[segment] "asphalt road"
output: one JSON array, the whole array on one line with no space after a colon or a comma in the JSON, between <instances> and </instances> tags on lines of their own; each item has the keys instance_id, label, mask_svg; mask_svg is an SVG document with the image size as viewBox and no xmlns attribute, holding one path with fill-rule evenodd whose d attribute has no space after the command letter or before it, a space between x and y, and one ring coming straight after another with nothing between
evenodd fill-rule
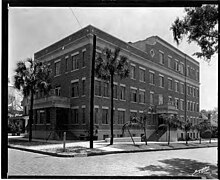
<instances>
[{"instance_id":1,"label":"asphalt road","mask_svg":"<svg viewBox=\"0 0 220 180\"><path fill-rule=\"evenodd\" d=\"M9 149L8 158L8 175L38 175L49 176L53 175L58 176L149 176L153 175L166 176L183 176L192 174L196 170L209 166L211 170L216 169L217 167L217 147L212 148L203 148L183 150L161 151L153 152L131 153L115 154L98 156L66 158L55 157L11 149Z\"/></svg>"}]
</instances>

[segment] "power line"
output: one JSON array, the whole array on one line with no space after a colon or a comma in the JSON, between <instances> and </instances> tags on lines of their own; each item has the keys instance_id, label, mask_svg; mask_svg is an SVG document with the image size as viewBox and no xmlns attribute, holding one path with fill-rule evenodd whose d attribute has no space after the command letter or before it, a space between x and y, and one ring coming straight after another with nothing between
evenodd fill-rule
<instances>
[{"instance_id":1,"label":"power line","mask_svg":"<svg viewBox=\"0 0 220 180\"><path fill-rule=\"evenodd\" d=\"M82 27L79 21L76 16L71 7L68 8L71 10L71 11L73 15L77 21L81 29L82 29Z\"/></svg>"}]
</instances>

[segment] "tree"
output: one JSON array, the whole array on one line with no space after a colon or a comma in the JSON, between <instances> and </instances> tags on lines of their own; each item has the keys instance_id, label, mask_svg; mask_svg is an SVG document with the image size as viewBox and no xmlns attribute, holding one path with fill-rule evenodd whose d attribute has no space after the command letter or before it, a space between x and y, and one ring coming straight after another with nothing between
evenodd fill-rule
<instances>
[{"instance_id":1,"label":"tree","mask_svg":"<svg viewBox=\"0 0 220 180\"><path fill-rule=\"evenodd\" d=\"M105 48L102 53L103 54L100 54L96 60L95 69L95 70L97 77L107 81L110 81L111 93L111 134L110 145L114 144L113 143L113 92L114 84L113 84L115 75L116 76L118 76L122 79L125 78L129 76L129 64L126 56L120 56L120 60L119 57L120 48L115 48L114 52L111 51L113 50L106 48Z\"/></svg>"},{"instance_id":2,"label":"tree","mask_svg":"<svg viewBox=\"0 0 220 180\"><path fill-rule=\"evenodd\" d=\"M188 138L189 140L188 133L192 127L192 124L188 118L185 122L183 122L181 126L182 126L182 128L185 132L185 136L186 144L188 144Z\"/></svg>"},{"instance_id":3,"label":"tree","mask_svg":"<svg viewBox=\"0 0 220 180\"><path fill-rule=\"evenodd\" d=\"M182 40L184 36L187 36L187 39L188 43L195 42L196 42L199 47L201 48L201 52L196 52L192 55L196 55L199 58L203 57L207 62L210 62L211 58L214 54L218 52L218 5L213 5L209 4L207 5L203 5L200 7L195 7L185 8L186 15L185 16L181 21L178 16L170 28L172 30L174 39L178 45L181 39Z\"/></svg>"},{"instance_id":4,"label":"tree","mask_svg":"<svg viewBox=\"0 0 220 180\"><path fill-rule=\"evenodd\" d=\"M26 97L30 96L31 98L29 118L29 142L33 141L32 140L32 133L33 113L33 109L34 95L38 89L42 91L47 95L51 88L51 82L50 73L51 71L48 66L44 64L41 62L37 62L29 58L25 61L19 61L15 70L15 77L14 75L15 81L14 85L18 90L22 90L24 97Z\"/></svg>"}]
</instances>

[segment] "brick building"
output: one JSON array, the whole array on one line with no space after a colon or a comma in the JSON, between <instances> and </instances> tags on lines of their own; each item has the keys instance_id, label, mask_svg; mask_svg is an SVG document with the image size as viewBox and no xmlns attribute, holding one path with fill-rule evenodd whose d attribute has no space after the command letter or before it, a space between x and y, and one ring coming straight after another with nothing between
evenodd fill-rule
<instances>
[{"instance_id":1,"label":"brick building","mask_svg":"<svg viewBox=\"0 0 220 180\"><path fill-rule=\"evenodd\" d=\"M102 49L106 47L113 49L120 46L120 54L128 57L130 66L130 77L122 80L115 78L114 87L114 133L115 137L122 137L122 125L134 115L140 117L147 112L150 107L154 109L154 113L151 113L147 125L147 136L149 139L162 141L167 139L167 134L165 130L156 140L154 135L158 133L158 126L164 121L158 116L162 113L171 114L177 114L180 119L185 120L185 107L187 117L193 124L198 123L199 111L199 63L190 57L157 36L153 36L141 41L131 43L127 43L90 25L83 29L35 53L35 60L45 62L51 66L53 79L52 84L53 89L51 90L50 95L46 97L42 92L38 92L35 97L34 108L33 137L58 139L62 137L62 132L67 131L68 138L77 138L88 135L90 117L90 91L91 81L90 81L93 33L97 35L96 52L101 53ZM94 120L95 128L97 132L98 139L104 139L110 136L110 90L109 83L99 79L95 78ZM175 141L180 137L184 138L184 132L177 129L172 129L171 134L171 140ZM143 131L134 128L132 131L133 136L139 136L143 135ZM189 136L193 138L197 138L199 134L195 131L190 131Z\"/></svg>"}]
</instances>

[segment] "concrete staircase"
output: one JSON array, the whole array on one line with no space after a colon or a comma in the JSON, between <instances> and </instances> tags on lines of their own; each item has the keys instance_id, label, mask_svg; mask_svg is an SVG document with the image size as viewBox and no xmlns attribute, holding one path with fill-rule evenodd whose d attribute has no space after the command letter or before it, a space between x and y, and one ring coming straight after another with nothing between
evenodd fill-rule
<instances>
[{"instance_id":1,"label":"concrete staircase","mask_svg":"<svg viewBox=\"0 0 220 180\"><path fill-rule=\"evenodd\" d=\"M150 136L148 139L148 141L159 141L159 140L167 130L167 128L165 125L164 127L160 128L157 130L152 134Z\"/></svg>"}]
</instances>

